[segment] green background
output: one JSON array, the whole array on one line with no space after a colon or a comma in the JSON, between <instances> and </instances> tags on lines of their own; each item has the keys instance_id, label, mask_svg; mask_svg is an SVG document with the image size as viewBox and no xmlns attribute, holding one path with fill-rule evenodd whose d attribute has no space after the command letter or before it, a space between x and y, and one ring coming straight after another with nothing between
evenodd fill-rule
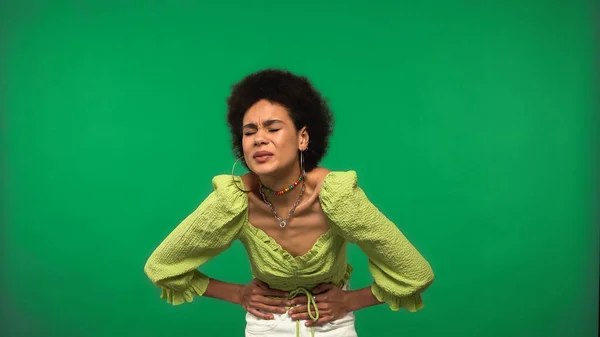
<instances>
[{"instance_id":1,"label":"green background","mask_svg":"<svg viewBox=\"0 0 600 337\"><path fill-rule=\"evenodd\" d=\"M2 238L2 336L86 337L115 336L243 336L243 308L204 297L176 308L159 299L159 291L144 277L143 266L152 249L210 192L213 175L230 172L233 162L225 120L225 99L232 84L250 72L269 66L284 67L309 77L329 100L336 117L336 128L324 166L334 170L357 170L360 184L374 203L393 220L431 263L437 279L424 296L425 308L417 313L393 312L383 305L356 312L359 336L596 336L598 307L598 146L598 45L595 33L598 8L589 1L445 1L303 2L302 6L270 1L230 1L205 3L194 1L24 1L1 2L1 85L3 177ZM240 242L201 269L212 277L239 283L250 282L249 264ZM349 247L349 259L356 268L352 281L353 289L370 284L366 257L354 246Z\"/></svg>"}]
</instances>

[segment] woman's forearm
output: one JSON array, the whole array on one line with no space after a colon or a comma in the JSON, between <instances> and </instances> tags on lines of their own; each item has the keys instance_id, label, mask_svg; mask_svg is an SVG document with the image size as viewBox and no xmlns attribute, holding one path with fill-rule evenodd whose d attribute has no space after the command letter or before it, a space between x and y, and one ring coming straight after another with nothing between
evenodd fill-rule
<instances>
[{"instance_id":1,"label":"woman's forearm","mask_svg":"<svg viewBox=\"0 0 600 337\"><path fill-rule=\"evenodd\" d=\"M206 290L203 296L223 300L235 304L241 304L243 293L245 286L243 285L229 283L211 278ZM348 293L349 311L355 311L367 307L384 303L377 300L377 299L373 294L370 286L357 290L353 290L346 292Z\"/></svg>"},{"instance_id":2,"label":"woman's forearm","mask_svg":"<svg viewBox=\"0 0 600 337\"><path fill-rule=\"evenodd\" d=\"M382 304L373 294L370 286L361 289L352 291L348 291L349 311L355 311L367 307L375 305Z\"/></svg>"},{"instance_id":3,"label":"woman's forearm","mask_svg":"<svg viewBox=\"0 0 600 337\"><path fill-rule=\"evenodd\" d=\"M242 293L245 286L243 285L229 283L210 278L210 281L206 290L203 296L209 297L226 301L232 303L237 304L241 304L242 298Z\"/></svg>"}]
</instances>

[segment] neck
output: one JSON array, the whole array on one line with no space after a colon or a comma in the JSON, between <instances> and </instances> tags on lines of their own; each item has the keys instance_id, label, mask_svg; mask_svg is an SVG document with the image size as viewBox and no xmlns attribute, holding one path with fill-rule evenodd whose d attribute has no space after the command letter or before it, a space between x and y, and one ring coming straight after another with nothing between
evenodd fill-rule
<instances>
[{"instance_id":1,"label":"neck","mask_svg":"<svg viewBox=\"0 0 600 337\"><path fill-rule=\"evenodd\" d=\"M259 176L260 180L264 186L274 191L280 191L293 184L300 175L302 173L296 164L294 169L288 171L277 175ZM306 182L301 182L295 187L286 193L279 195L274 195L265 191L264 192L266 197L274 204L286 204L291 201L294 202L299 194L302 186L300 186Z\"/></svg>"}]
</instances>

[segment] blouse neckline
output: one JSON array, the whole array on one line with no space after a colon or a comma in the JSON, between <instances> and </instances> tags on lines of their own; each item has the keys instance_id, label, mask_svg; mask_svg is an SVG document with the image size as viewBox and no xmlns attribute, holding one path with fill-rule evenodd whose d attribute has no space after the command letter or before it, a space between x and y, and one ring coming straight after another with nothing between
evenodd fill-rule
<instances>
[{"instance_id":1,"label":"blouse neckline","mask_svg":"<svg viewBox=\"0 0 600 337\"><path fill-rule=\"evenodd\" d=\"M246 206L244 212L244 227L248 229L250 233L257 237L271 247L275 251L276 251L286 259L294 263L297 263L306 261L315 255L320 249L333 235L333 230L330 226L326 232L320 235L311 247L306 253L299 255L294 255L281 246L275 239L262 229L251 224L249 220L249 206L248 208L249 198L253 198L258 203L256 204L268 209L268 207L263 200L254 195L249 192L243 192L239 191L245 195L245 200ZM315 199L319 198L319 203L322 205L320 197L326 180L330 177L333 171L329 171L323 178L320 183L315 186L315 192L310 197L310 198L300 203L296 208L296 212L304 210L304 207L312 205ZM242 190L246 190L246 186L241 176L236 176L236 180L240 182Z\"/></svg>"}]
</instances>

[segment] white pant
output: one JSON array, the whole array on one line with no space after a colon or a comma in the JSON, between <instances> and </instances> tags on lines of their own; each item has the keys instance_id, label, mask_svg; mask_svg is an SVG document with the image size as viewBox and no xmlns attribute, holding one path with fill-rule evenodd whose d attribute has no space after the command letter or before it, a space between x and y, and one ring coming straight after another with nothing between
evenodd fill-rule
<instances>
[{"instance_id":1,"label":"white pant","mask_svg":"<svg viewBox=\"0 0 600 337\"><path fill-rule=\"evenodd\" d=\"M281 314L273 314L274 319L270 320L265 320L257 317L250 313L246 313L246 322L245 337L296 337L296 332L297 324L287 313ZM314 327L314 337L358 337L355 328L355 315L351 312L341 318L323 325ZM299 327L300 337L311 337L311 327L305 326L305 320L299 321Z\"/></svg>"},{"instance_id":2,"label":"white pant","mask_svg":"<svg viewBox=\"0 0 600 337\"><path fill-rule=\"evenodd\" d=\"M281 314L272 314L275 318L271 320L265 320L257 317L247 311L246 316L246 322L245 337L296 337L297 322L290 317L287 313ZM355 328L355 315L351 312L343 317L320 326L314 326L314 337L358 337ZM299 331L301 337L311 337L312 328L305 326L306 320L300 320L298 327ZM347 283L343 288L345 290L349 289Z\"/></svg>"}]
</instances>

